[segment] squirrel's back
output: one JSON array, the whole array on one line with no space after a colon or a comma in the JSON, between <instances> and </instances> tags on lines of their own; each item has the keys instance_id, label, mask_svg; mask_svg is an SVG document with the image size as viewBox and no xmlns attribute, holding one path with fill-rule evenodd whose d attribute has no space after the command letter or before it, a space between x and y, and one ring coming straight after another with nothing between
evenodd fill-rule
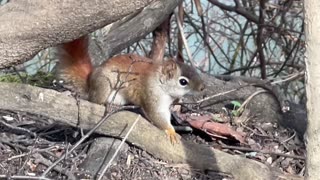
<instances>
[{"instance_id":1,"label":"squirrel's back","mask_svg":"<svg viewBox=\"0 0 320 180\"><path fill-rule=\"evenodd\" d=\"M101 65L94 69L92 73L90 78L89 91L89 100L96 103L102 104L106 102L112 102L116 104L125 104L130 103L138 105L142 104L141 103L141 93L144 91L145 85L149 78L155 75L158 68L158 65L154 63L151 59L141 56L134 54L124 54L115 56L109 59ZM113 101L112 99L115 91L117 91L117 95Z\"/></svg>"}]
</instances>

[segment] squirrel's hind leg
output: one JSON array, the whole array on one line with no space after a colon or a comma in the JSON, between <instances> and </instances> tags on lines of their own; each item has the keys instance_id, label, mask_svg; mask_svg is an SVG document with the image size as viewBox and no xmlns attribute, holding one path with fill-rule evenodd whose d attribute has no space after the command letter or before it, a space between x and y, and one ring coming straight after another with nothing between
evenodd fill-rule
<instances>
[{"instance_id":1,"label":"squirrel's hind leg","mask_svg":"<svg viewBox=\"0 0 320 180\"><path fill-rule=\"evenodd\" d=\"M112 87L110 79L106 76L104 74L99 67L93 71L89 79L89 87L88 96L89 101L99 104L104 104L108 103L108 97L111 95L112 91Z\"/></svg>"}]
</instances>

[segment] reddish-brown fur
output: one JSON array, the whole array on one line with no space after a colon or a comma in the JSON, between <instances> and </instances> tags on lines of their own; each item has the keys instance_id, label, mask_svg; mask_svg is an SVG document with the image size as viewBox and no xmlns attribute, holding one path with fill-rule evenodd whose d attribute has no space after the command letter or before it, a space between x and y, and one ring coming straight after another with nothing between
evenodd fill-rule
<instances>
[{"instance_id":1,"label":"reddish-brown fur","mask_svg":"<svg viewBox=\"0 0 320 180\"><path fill-rule=\"evenodd\" d=\"M89 37L85 36L70 42L63 44L59 49L60 62L57 69L59 78L65 80L67 85L70 85L70 88L80 93L80 94L84 94L87 90L88 78L90 74L93 70L93 68L90 57L88 51L88 38Z\"/></svg>"},{"instance_id":2,"label":"reddish-brown fur","mask_svg":"<svg viewBox=\"0 0 320 180\"><path fill-rule=\"evenodd\" d=\"M82 38L74 40L74 41L67 43L63 45L63 48L66 52L66 54L73 58L71 58L66 61L62 62L68 65L70 69L68 70L73 73L76 77L80 77L85 80L86 80L93 69L90 57L88 53L88 38L86 37L82 37Z\"/></svg>"},{"instance_id":3,"label":"reddish-brown fur","mask_svg":"<svg viewBox=\"0 0 320 180\"><path fill-rule=\"evenodd\" d=\"M88 52L88 37L84 37L65 44L60 48L61 52L61 61L58 70L59 76L66 81L70 82L73 87L85 97L87 96L88 100L100 104L111 103L116 103L120 104L130 103L140 106L144 112L147 118L157 126L165 131L169 136L171 141L176 141L176 134L173 127L170 122L170 112L169 107L174 99L182 96L189 91L200 91L204 88L203 83L196 71L187 65L171 60L156 62L148 58L133 54L118 55L112 58L95 68L92 67L91 61ZM186 89L178 83L181 78L187 78L189 83ZM116 90L118 101L111 101L110 98Z\"/></svg>"}]
</instances>

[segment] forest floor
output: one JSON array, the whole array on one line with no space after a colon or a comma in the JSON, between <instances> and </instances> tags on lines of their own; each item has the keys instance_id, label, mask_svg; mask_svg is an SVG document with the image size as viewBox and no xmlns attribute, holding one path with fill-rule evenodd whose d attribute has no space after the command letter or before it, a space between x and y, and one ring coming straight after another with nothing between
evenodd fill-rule
<instances>
[{"instance_id":1,"label":"forest floor","mask_svg":"<svg viewBox=\"0 0 320 180\"><path fill-rule=\"evenodd\" d=\"M0 112L0 178L25 179L29 179L32 177L40 177L47 168L58 158L73 144L77 142L81 133L76 128L49 124L50 120L40 116L36 115L27 114L23 112L14 112L2 110ZM277 125L265 123L260 125L247 123L246 125L237 126L231 123L223 123L227 127L232 129L233 133L224 136L195 129L191 132L184 132L179 134L186 140L208 145L225 152L232 154L244 156L248 158L256 160L278 169L285 173L303 176L305 169L305 148L303 144L296 136L294 131L279 127L273 128ZM192 169L186 164L173 164L156 159L143 150L139 149L132 145L128 145L127 149L121 153L113 164L106 172L102 179L233 179L230 175L219 172L213 172L211 171L203 172ZM81 164L87 156L88 149L93 141L93 136L85 142L67 158L53 168L53 170L47 173L46 177L50 179L96 179L95 175L81 168ZM274 127L266 131L266 126ZM244 135L242 140L237 137Z\"/></svg>"},{"instance_id":2,"label":"forest floor","mask_svg":"<svg viewBox=\"0 0 320 180\"><path fill-rule=\"evenodd\" d=\"M30 114L23 112L15 112L4 110L0 110L0 179L96 179L97 176L93 173L82 168L83 162L87 159L90 146L99 135L93 134L74 151L69 156L53 167L52 164L75 144L80 138L82 133L79 129L62 125L53 125L53 120L38 115ZM182 113L178 110L173 116L177 124L187 126L189 130L179 131L183 139L206 145L233 155L239 155L257 161L261 162L288 174L304 176L305 170L305 156L306 152L304 144L297 136L293 130L283 128L273 123L257 123L244 115L229 113L226 114L222 111L216 114L203 114L199 116L186 113ZM169 162L165 162L158 159L129 143L121 152L104 175L102 179L219 179L233 179L231 175L220 172L207 171L203 172L195 169L191 169L187 164L173 164ZM29 79L29 83L36 82L39 86L39 79L46 82L41 82L40 84L50 84L53 79L42 74L41 78ZM47 178L39 178L50 166L54 168L44 175ZM187 121L191 118L195 121Z\"/></svg>"}]
</instances>

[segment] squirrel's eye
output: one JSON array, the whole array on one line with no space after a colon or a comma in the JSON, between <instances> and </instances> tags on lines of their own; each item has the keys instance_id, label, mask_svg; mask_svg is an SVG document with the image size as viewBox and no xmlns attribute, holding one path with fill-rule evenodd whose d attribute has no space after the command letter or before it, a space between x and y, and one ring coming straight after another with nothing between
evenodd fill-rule
<instances>
[{"instance_id":1,"label":"squirrel's eye","mask_svg":"<svg viewBox=\"0 0 320 180\"><path fill-rule=\"evenodd\" d=\"M189 83L188 79L184 78L186 77L181 77L179 80L179 82L181 86L185 86Z\"/></svg>"}]
</instances>

